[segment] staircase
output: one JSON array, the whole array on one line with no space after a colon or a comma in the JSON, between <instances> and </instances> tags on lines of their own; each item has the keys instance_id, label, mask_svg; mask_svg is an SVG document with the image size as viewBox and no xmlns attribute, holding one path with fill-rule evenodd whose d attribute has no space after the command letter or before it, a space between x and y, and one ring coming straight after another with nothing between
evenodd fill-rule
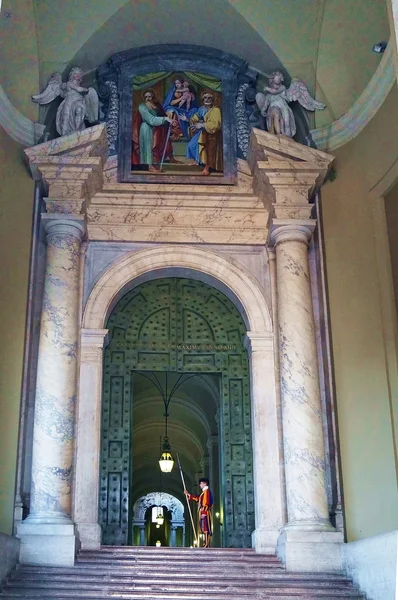
<instances>
[{"instance_id":1,"label":"staircase","mask_svg":"<svg viewBox=\"0 0 398 600\"><path fill-rule=\"evenodd\" d=\"M316 573L287 573L276 556L260 555L249 549L209 549L130 547L104 547L98 551L81 551L74 567L70 568L19 565L5 583L0 594L0 600L19 598L27 600L50 598L54 600L79 599L99 600L103 598L149 600L305 600L335 600L345 598L364 600L347 578L339 575Z\"/></svg>"}]
</instances>

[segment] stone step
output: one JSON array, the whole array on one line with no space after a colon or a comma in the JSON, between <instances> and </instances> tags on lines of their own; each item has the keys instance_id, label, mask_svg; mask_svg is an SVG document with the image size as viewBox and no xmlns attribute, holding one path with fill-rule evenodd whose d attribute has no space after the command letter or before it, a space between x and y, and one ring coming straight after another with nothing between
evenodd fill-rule
<instances>
[{"instance_id":1,"label":"stone step","mask_svg":"<svg viewBox=\"0 0 398 600\"><path fill-rule=\"evenodd\" d=\"M244 557L250 557L260 559L274 559L279 560L276 554L259 554L252 548L199 548L177 547L168 547L164 546L160 547L148 546L103 546L98 550L81 550L79 554L90 554L103 555L107 553L118 554L148 554L187 555L195 555L199 553L203 556L222 556L228 558L235 556Z\"/></svg>"},{"instance_id":2,"label":"stone step","mask_svg":"<svg viewBox=\"0 0 398 600\"><path fill-rule=\"evenodd\" d=\"M122 559L98 559L96 558L88 559L79 559L76 564L82 566L90 566L94 565L103 566L107 565L109 567L123 565L133 568L137 567L141 568L147 566L148 568L156 566L160 562L153 559L144 559L146 558L130 560ZM221 561L219 565L215 564L206 564L206 569L228 568L231 570L239 568L254 569L254 570L266 568L271 569L283 569L282 565L278 563L269 563L266 565L252 565L245 563L242 561L228 561L228 565ZM204 563L198 559L194 560L182 560L167 560L167 565L169 569L186 568L192 568L194 569L202 567L203 570Z\"/></svg>"},{"instance_id":3,"label":"stone step","mask_svg":"<svg viewBox=\"0 0 398 600\"><path fill-rule=\"evenodd\" d=\"M99 573L92 569L78 570L74 568L40 567L19 567L11 578L21 580L42 580L61 581L70 580L72 575L74 580L97 581L102 578L113 581L127 581L138 582L142 580L148 583L148 572L140 573L136 571L132 574L128 571L113 569ZM270 572L253 574L234 571L228 574L228 581L238 581L245 585L247 581L259 583L266 582L283 582L287 585L292 582L310 582L314 585L323 585L348 586L352 583L345 577L331 574L305 573ZM203 575L199 573L177 573L173 572L172 577L174 582L198 584L203 581ZM162 571L156 570L155 574L151 573L151 581L163 583L170 581L170 573L166 568ZM227 577L222 573L217 572L211 575L211 582L224 581Z\"/></svg>"},{"instance_id":4,"label":"stone step","mask_svg":"<svg viewBox=\"0 0 398 600\"><path fill-rule=\"evenodd\" d=\"M228 564L237 563L241 564L245 563L253 565L282 564L276 555L267 555L257 554L253 552L244 552L240 551L228 552L224 550L188 549L189 551L181 552L180 549L166 549L156 548L148 551L137 547L137 549L130 548L125 550L119 549L107 549L96 551L81 551L78 556L78 561L96 560L100 561L115 560L146 561L159 562L159 560L164 560L177 562L181 565L181 561L190 562L212 563L227 562Z\"/></svg>"},{"instance_id":5,"label":"stone step","mask_svg":"<svg viewBox=\"0 0 398 600\"><path fill-rule=\"evenodd\" d=\"M17 590L11 591L7 590L4 594L0 594L2 600L9 600L12 598L23 598L26 600L35 600L39 598L49 598L61 600L66 600L84 598L88 600L98 600L101 598L111 598L114 600L198 600L198 598L206 598L206 600L231 600L231 594L214 594L208 593L203 596L199 596L196 591L192 593L166 593L162 592L159 594L150 592L146 593L134 592L122 593L104 590L101 592L96 592L73 590ZM299 598L307 600L340 600L347 597L351 600L365 600L363 596L359 595L337 595L333 592L318 593L317 591L307 591L303 594L294 594L283 590L277 593L265 592L262 591L255 594L247 594L239 593L238 600L296 600Z\"/></svg>"},{"instance_id":6,"label":"stone step","mask_svg":"<svg viewBox=\"0 0 398 600\"><path fill-rule=\"evenodd\" d=\"M7 588L26 588L31 589L36 588L45 589L73 587L79 589L101 590L105 587L125 592L131 589L135 591L158 591L181 592L198 590L203 582L176 582L174 577L161 581L154 579L137 580L133 578L121 581L111 577L99 577L95 580L91 579L68 578L68 579L57 578L46 580L42 578L36 579L11 579L7 581ZM225 579L224 581L206 581L206 592L241 591L241 587L248 591L289 589L290 592L311 589L322 590L326 589L335 593L345 592L352 595L356 595L355 590L345 584L339 585L329 582L320 582L302 581L298 582L274 581L246 582L242 581Z\"/></svg>"},{"instance_id":7,"label":"stone step","mask_svg":"<svg viewBox=\"0 0 398 600\"><path fill-rule=\"evenodd\" d=\"M6 582L0 595L0 600L19 598L26 600L48 599L57 600L83 599L96 600L103 598L118 600L228 600L235 598L239 600L339 600L343 598L354 600L364 600L347 578L337 574L311 573L287 573L277 557L257 554L251 549L209 549L122 547L106 547L96 551L81 551L74 568L19 565Z\"/></svg>"},{"instance_id":8,"label":"stone step","mask_svg":"<svg viewBox=\"0 0 398 600\"><path fill-rule=\"evenodd\" d=\"M87 550L79 552L79 557L98 557L98 558L110 556L115 558L122 557L149 557L158 560L160 556L175 559L185 558L186 559L194 558L202 561L219 560L224 560L228 561L235 560L244 560L252 562L281 562L276 555L257 554L253 552L244 552L240 551L228 552L224 550L208 550L201 548L183 552L178 549L165 549L159 548L149 551L139 547L133 549L131 548L125 550L119 549L107 549L96 551L91 551Z\"/></svg>"}]
</instances>

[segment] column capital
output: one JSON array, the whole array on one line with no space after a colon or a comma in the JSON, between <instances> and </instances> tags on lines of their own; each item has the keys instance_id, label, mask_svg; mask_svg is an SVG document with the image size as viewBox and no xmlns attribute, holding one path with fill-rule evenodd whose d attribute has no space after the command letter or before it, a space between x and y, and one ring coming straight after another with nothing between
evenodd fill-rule
<instances>
[{"instance_id":1,"label":"column capital","mask_svg":"<svg viewBox=\"0 0 398 600\"><path fill-rule=\"evenodd\" d=\"M269 332L252 332L248 331L245 336L244 341L244 347L251 353L260 352L258 351L274 352L274 343L273 334Z\"/></svg>"},{"instance_id":2,"label":"column capital","mask_svg":"<svg viewBox=\"0 0 398 600\"><path fill-rule=\"evenodd\" d=\"M87 347L93 347L102 348L106 346L108 342L108 337L109 329L86 329L82 328L81 331L81 345Z\"/></svg>"},{"instance_id":3,"label":"column capital","mask_svg":"<svg viewBox=\"0 0 398 600\"><path fill-rule=\"evenodd\" d=\"M103 350L109 341L108 336L108 329L81 329L81 349L82 361L87 361L94 362L102 360Z\"/></svg>"},{"instance_id":4,"label":"column capital","mask_svg":"<svg viewBox=\"0 0 398 600\"><path fill-rule=\"evenodd\" d=\"M292 241L296 241L308 245L311 239L316 226L316 220L310 219L273 219L270 228L269 239L272 246L276 246L281 243Z\"/></svg>"},{"instance_id":5,"label":"column capital","mask_svg":"<svg viewBox=\"0 0 398 600\"><path fill-rule=\"evenodd\" d=\"M55 213L49 214L44 212L41 216L43 225L46 232L46 242L49 244L56 238L67 236L72 236L78 239L79 242L83 240L86 230L85 222L82 215L72 215Z\"/></svg>"}]
</instances>

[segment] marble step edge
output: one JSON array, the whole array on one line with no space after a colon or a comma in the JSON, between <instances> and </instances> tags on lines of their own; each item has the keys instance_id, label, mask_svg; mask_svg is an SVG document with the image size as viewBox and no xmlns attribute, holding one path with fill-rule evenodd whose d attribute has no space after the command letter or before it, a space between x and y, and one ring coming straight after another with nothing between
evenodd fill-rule
<instances>
[{"instance_id":1,"label":"marble step edge","mask_svg":"<svg viewBox=\"0 0 398 600\"><path fill-rule=\"evenodd\" d=\"M203 580L203 575L199 574L171 573L166 570L164 572L157 570L156 574L149 573L145 571L141 574L135 572L134 574L116 572L112 569L106 572L98 573L94 570L89 572L84 571L77 572L71 568L65 572L43 571L28 571L28 572L16 570L11 574L10 579L17 580L24 580L48 578L52 580L59 580L72 577L75 579L83 578L87 579L92 578L96 580L101 577L117 581L121 580L132 579L136 581L140 579L148 580L148 575L151 574L151 580L156 582L167 581L172 577L174 581L196 583ZM228 573L226 576L224 573L216 572L211 574L212 581L225 580L227 577L229 581L242 581L242 585L245 584L246 580L250 582L279 581L287 583L304 581L316 584L351 585L351 580L343 576L332 576L328 577L315 573L280 573L276 572L268 573L258 573L254 576L250 573Z\"/></svg>"},{"instance_id":2,"label":"marble step edge","mask_svg":"<svg viewBox=\"0 0 398 600\"><path fill-rule=\"evenodd\" d=\"M253 548L191 548L178 546L174 548L170 546L161 546L159 549L155 546L102 546L96 550L80 550L78 554L105 554L108 552L119 554L128 554L132 552L140 554L200 554L204 556L209 555L216 555L220 554L229 557L235 554L241 556L250 556L254 558L275 558L279 560L276 554L260 554Z\"/></svg>"},{"instance_id":3,"label":"marble step edge","mask_svg":"<svg viewBox=\"0 0 398 600\"><path fill-rule=\"evenodd\" d=\"M162 593L162 595L150 593L146 594L130 592L125 594L104 592L102 594L87 592L79 593L78 597L75 592L69 593L62 590L48 590L49 594L38 589L36 593L30 590L19 592L4 591L0 596L4 600L15 598L23 598L26 600L35 600L38 598L49 598L63 600L69 599L85 598L88 600L98 600L101 598L111 598L117 600L197 600L197 594L174 594ZM276 594L258 594L254 595L250 594L239 594L239 600L297 600L300 596L283 592ZM333 594L318 594L317 592L307 593L304 600L341 600L344 596ZM231 594L215 594L207 593L206 600L231 600ZM348 597L352 600L365 600L364 595L359 594Z\"/></svg>"},{"instance_id":4,"label":"marble step edge","mask_svg":"<svg viewBox=\"0 0 398 600\"><path fill-rule=\"evenodd\" d=\"M111 556L112 558L139 557L152 558L157 560L161 557L171 558L175 560L182 559L186 560L190 559L209 560L223 560L227 561L236 560L244 560L252 562L272 562L276 561L281 562L279 558L275 555L234 553L229 554L223 553L215 553L208 552L204 549L199 549L190 553L186 553L162 551L159 548L159 551L148 552L134 551L125 552L115 551L91 551L87 550L78 552L78 557L94 557L99 558Z\"/></svg>"},{"instance_id":5,"label":"marble step edge","mask_svg":"<svg viewBox=\"0 0 398 600\"><path fill-rule=\"evenodd\" d=\"M225 573L234 573L238 569L254 576L258 573L267 570L285 572L284 567L276 563L265 566L261 565L256 566L239 564L238 562L232 565L214 565L204 564L199 561L195 563L169 563L167 567L170 573L180 568L192 573L200 569L205 568L207 573L214 573L222 571ZM106 567L110 569L116 569L120 568L129 569L133 572L140 570L147 572L153 572L157 568L155 564L144 561L135 562L119 560L115 565L115 561L101 561L101 563L95 560L89 561L79 561L74 566L81 569L86 568L92 568L96 566L99 569Z\"/></svg>"},{"instance_id":6,"label":"marble step edge","mask_svg":"<svg viewBox=\"0 0 398 600\"><path fill-rule=\"evenodd\" d=\"M224 554L229 556L232 554L240 554L251 555L257 557L272 557L277 558L276 554L258 554L255 549L251 547L237 548L239 547L215 547L205 548L179 547L163 546L159 548L152 546L132 546L102 545L97 549L83 549L78 552L81 553L102 553L111 552L124 553L128 552L151 553L193 554L201 553L205 555L218 554Z\"/></svg>"},{"instance_id":7,"label":"marble step edge","mask_svg":"<svg viewBox=\"0 0 398 600\"><path fill-rule=\"evenodd\" d=\"M135 590L177 590L186 591L191 588L194 592L197 587L203 584L203 582L176 582L172 579L159 581L148 579L144 581L138 581L132 578L131 581L116 581L112 578L107 578L103 580L91 581L82 581L74 578L69 580L17 579L11 579L6 582L6 587L11 588L26 588L29 586L36 588L43 588L47 589L61 586L65 588L70 587L80 589L102 589L102 587L115 587L119 589L132 587ZM344 584L340 585L329 582L298 581L285 582L287 581L261 581L241 582L227 579L222 582L206 581L206 591L221 591L242 588L249 590L290 589L288 590L298 589L299 590L304 589L321 590L328 589L335 592L346 591L349 593L354 589L351 584Z\"/></svg>"},{"instance_id":8,"label":"marble step edge","mask_svg":"<svg viewBox=\"0 0 398 600\"><path fill-rule=\"evenodd\" d=\"M281 564L281 561L276 557L263 555L253 556L244 556L235 555L229 556L200 554L198 553L190 555L160 553L156 554L144 553L105 553L101 554L85 552L78 554L78 560L95 559L99 561L112 559L116 561L129 559L136 560L158 561L160 558L170 560L177 562L183 561L187 562L194 561L219 563L221 562L230 563L239 561L243 561L247 564L270 564L277 563Z\"/></svg>"},{"instance_id":9,"label":"marble step edge","mask_svg":"<svg viewBox=\"0 0 398 600\"><path fill-rule=\"evenodd\" d=\"M277 563L266 565L254 565L236 564L232 565L218 564L208 564L199 562L186 564L173 563L167 563L167 573L171 572L178 573L179 568L184 567L185 574L196 574L198 567L205 567L208 573L215 573L222 572L231 574L236 573L236 567L239 566L239 571L254 576L259 573L285 572L284 567ZM142 571L146 573L156 571L160 569L163 570L163 566L155 563L143 561L103 561L93 561L77 561L73 568L81 571L87 569L98 570L100 569L112 571L126 572L130 570L133 572ZM61 569L65 567L48 565L36 566L23 565L16 568L36 569L47 568Z\"/></svg>"}]
</instances>

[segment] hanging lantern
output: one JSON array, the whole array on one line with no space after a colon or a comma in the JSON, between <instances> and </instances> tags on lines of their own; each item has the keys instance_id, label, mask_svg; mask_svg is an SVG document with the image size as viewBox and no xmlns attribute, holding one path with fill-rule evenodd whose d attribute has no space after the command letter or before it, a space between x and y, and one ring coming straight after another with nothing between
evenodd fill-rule
<instances>
[{"instance_id":1,"label":"hanging lantern","mask_svg":"<svg viewBox=\"0 0 398 600\"><path fill-rule=\"evenodd\" d=\"M162 512L159 511L159 512L156 519L157 525L159 525L159 528L164 522L164 518Z\"/></svg>"},{"instance_id":2,"label":"hanging lantern","mask_svg":"<svg viewBox=\"0 0 398 600\"><path fill-rule=\"evenodd\" d=\"M165 473L169 473L172 471L174 464L174 460L170 452L171 448L167 437L165 436L162 449L163 451L159 460L159 464L161 471Z\"/></svg>"}]
</instances>

